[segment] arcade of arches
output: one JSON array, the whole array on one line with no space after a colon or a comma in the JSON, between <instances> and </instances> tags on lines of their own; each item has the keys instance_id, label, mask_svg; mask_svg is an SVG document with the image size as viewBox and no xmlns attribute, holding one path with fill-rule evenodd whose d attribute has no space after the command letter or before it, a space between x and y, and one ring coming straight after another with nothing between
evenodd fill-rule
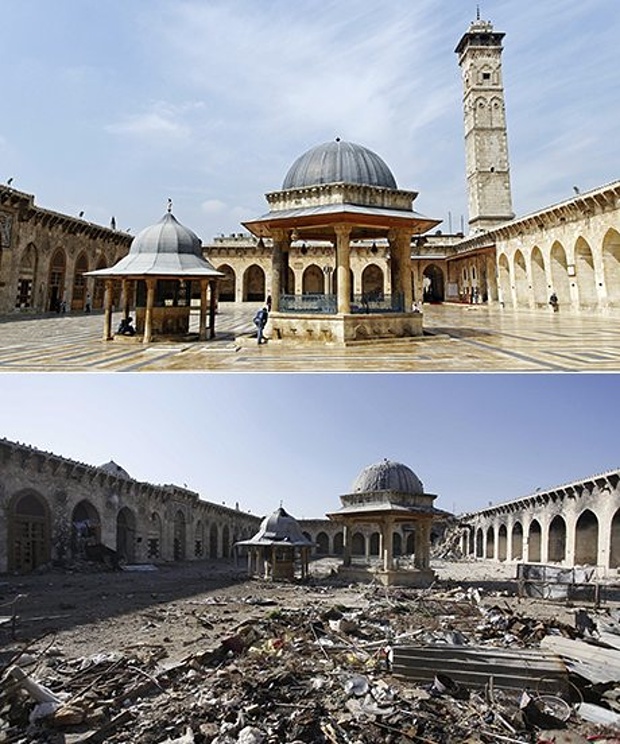
<instances>
[{"instance_id":1,"label":"arcade of arches","mask_svg":"<svg viewBox=\"0 0 620 744\"><path fill-rule=\"evenodd\" d=\"M569 567L580 565L596 566L601 577L617 572L620 566L620 471L612 471L585 480L534 494L525 498L491 507L460 518L462 552L466 556L512 562L539 563L554 563Z\"/></svg>"},{"instance_id":2,"label":"arcade of arches","mask_svg":"<svg viewBox=\"0 0 620 744\"><path fill-rule=\"evenodd\" d=\"M87 221L36 207L32 196L6 187L0 187L0 251L2 258L0 265L0 313L60 311L62 307L68 311L84 311L89 297L93 309L103 308L104 289L103 282L84 275L89 271L112 265L128 252L132 236Z\"/></svg>"}]
</instances>

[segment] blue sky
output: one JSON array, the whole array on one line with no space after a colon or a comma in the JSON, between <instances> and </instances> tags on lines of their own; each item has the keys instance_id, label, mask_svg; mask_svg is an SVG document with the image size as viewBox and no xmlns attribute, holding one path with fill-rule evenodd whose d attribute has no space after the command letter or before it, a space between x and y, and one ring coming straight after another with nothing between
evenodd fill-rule
<instances>
[{"instance_id":1,"label":"blue sky","mask_svg":"<svg viewBox=\"0 0 620 744\"><path fill-rule=\"evenodd\" d=\"M13 176L15 187L36 195L38 204L107 225L114 214L119 228L136 232L160 218L171 196L177 217L208 242L215 234L241 231L240 222L265 211L264 192L278 189L289 167L301 152L337 136L369 147L387 160L401 188L420 190L417 211L447 221L450 212L455 230L466 211L460 75L454 48L476 13L476 2L431 0L208 0L23 0L3 3L3 74L0 128L0 183ZM584 191L618 178L618 159L620 3L616 0L550 0L536 3L483 0L482 15L506 33L504 65L515 212L523 214L572 196L574 184Z\"/></svg>"},{"instance_id":2,"label":"blue sky","mask_svg":"<svg viewBox=\"0 0 620 744\"><path fill-rule=\"evenodd\" d=\"M362 468L386 458L405 463L420 477L427 491L438 494L437 506L459 514L620 467L617 426L620 418L620 378L616 375L391 375L387 374L295 375L226 374L122 375L7 375L1 377L0 431L4 437L89 464L100 465L113 459L139 481L185 484L206 499L263 515L283 504L295 517L318 518L340 507L339 496L348 491Z\"/></svg>"}]
</instances>

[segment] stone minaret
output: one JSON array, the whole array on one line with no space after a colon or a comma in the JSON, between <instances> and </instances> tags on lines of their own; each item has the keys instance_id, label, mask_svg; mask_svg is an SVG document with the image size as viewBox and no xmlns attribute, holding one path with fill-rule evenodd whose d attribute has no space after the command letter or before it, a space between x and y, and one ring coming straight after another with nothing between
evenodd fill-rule
<instances>
[{"instance_id":1,"label":"stone minaret","mask_svg":"<svg viewBox=\"0 0 620 744\"><path fill-rule=\"evenodd\" d=\"M490 22L481 20L479 10L478 16L461 39L455 51L459 56L459 64L462 68L467 181L468 189L469 222L471 232L487 230L514 218L512 207L506 121L501 59L503 33L496 32Z\"/></svg>"}]
</instances>

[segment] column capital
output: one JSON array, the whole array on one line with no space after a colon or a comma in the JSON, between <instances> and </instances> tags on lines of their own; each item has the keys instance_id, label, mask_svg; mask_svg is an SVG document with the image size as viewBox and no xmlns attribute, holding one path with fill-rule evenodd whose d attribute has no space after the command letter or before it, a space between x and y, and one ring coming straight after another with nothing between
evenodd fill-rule
<instances>
[{"instance_id":1,"label":"column capital","mask_svg":"<svg viewBox=\"0 0 620 744\"><path fill-rule=\"evenodd\" d=\"M334 227L334 231L336 235L337 239L345 239L349 237L351 233L352 229L350 225L346 224L335 224Z\"/></svg>"},{"instance_id":2,"label":"column capital","mask_svg":"<svg viewBox=\"0 0 620 744\"><path fill-rule=\"evenodd\" d=\"M286 243L290 246L290 238L289 240L290 231L280 228L272 229L271 232L272 239L274 243Z\"/></svg>"}]
</instances>

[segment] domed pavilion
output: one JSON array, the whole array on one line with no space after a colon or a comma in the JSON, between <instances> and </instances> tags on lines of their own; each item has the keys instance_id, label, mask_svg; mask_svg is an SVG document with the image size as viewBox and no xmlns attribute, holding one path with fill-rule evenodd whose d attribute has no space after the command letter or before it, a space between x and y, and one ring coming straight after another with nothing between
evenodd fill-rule
<instances>
[{"instance_id":1,"label":"domed pavilion","mask_svg":"<svg viewBox=\"0 0 620 744\"><path fill-rule=\"evenodd\" d=\"M199 296L199 340L207 340L207 310L209 314L209 337L215 336L215 312L217 292L216 281L222 276L203 255L201 240L194 232L177 221L173 214L169 203L167 212L157 223L142 230L133 240L128 254L111 267L90 272L87 274L105 279L104 326L104 341L113 339L112 326L113 280L120 280L122 284L123 318L129 319L131 306L135 307L135 330L147 344L155 337L186 336L189 332L192 299Z\"/></svg>"},{"instance_id":2,"label":"domed pavilion","mask_svg":"<svg viewBox=\"0 0 620 744\"><path fill-rule=\"evenodd\" d=\"M242 224L259 239L269 238L272 242L272 338L330 341L343 343L374 338L397 338L423 334L421 314L412 312L411 240L436 226L440 221L424 217L411 209L418 192L400 190L391 171L379 155L360 145L337 139L308 150L294 162L285 176L281 190L265 194L270 208L267 214ZM327 291L322 295L296 297L289 289L290 279L289 256L292 242L332 244L331 262L323 267L327 280ZM388 240L390 271L389 293L357 297L352 293L351 252L365 250L377 240Z\"/></svg>"},{"instance_id":3,"label":"domed pavilion","mask_svg":"<svg viewBox=\"0 0 620 744\"><path fill-rule=\"evenodd\" d=\"M274 580L295 578L296 563L299 562L302 580L308 577L309 569L309 558L311 549L316 545L303 534L297 520L286 512L283 508L279 507L276 511L263 519L257 533L250 539L237 542L234 547L244 547L248 549L248 575Z\"/></svg>"},{"instance_id":4,"label":"domed pavilion","mask_svg":"<svg viewBox=\"0 0 620 744\"><path fill-rule=\"evenodd\" d=\"M327 515L329 519L342 523L344 536L343 563L338 571L354 580L375 579L386 585L428 586L436 577L430 566L431 525L435 521L448 515L434 506L436 495L425 492L423 484L415 473L406 465L385 459L362 470L354 482L351 493L341 496L342 509ZM366 559L360 560L352 556L351 541L356 525L377 525L380 537L379 562L374 564ZM414 550L413 561L408 564L394 556L394 529L398 524L403 531L414 533Z\"/></svg>"}]
</instances>

